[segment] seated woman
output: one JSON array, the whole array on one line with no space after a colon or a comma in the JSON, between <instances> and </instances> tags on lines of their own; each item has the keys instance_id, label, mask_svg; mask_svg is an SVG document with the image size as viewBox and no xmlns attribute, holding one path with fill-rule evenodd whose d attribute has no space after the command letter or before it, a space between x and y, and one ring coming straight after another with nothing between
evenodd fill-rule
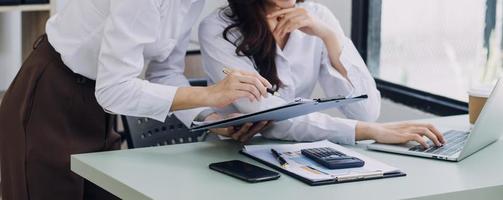
<instances>
[{"instance_id":1,"label":"seated woman","mask_svg":"<svg viewBox=\"0 0 503 200\"><path fill-rule=\"evenodd\" d=\"M359 140L372 139L382 143L403 143L414 140L427 147L424 135L440 146L444 141L441 133L430 124L396 123L385 124L371 123L378 118L380 111L381 97L374 80L351 40L345 36L339 22L329 9L320 4L298 0L228 0L229 6L216 11L205 19L200 25L199 34L205 69L214 83L226 78L222 71L225 66L247 71L255 71L267 79L279 93L281 97L271 96L259 102L252 102L245 100L238 101L225 112L237 112L248 113L287 103L298 97L309 98L318 82L328 97L343 97L367 94L368 100L338 108L348 119L339 118L320 113L315 113L275 123L261 133L267 138L300 141L313 141L326 139L341 144L353 144Z\"/></svg>"}]
</instances>

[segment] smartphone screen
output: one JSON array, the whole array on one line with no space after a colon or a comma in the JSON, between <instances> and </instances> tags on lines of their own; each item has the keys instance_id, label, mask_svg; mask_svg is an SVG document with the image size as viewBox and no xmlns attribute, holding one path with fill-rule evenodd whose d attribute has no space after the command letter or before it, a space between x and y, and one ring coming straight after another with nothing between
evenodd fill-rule
<instances>
[{"instance_id":1,"label":"smartphone screen","mask_svg":"<svg viewBox=\"0 0 503 200\"><path fill-rule=\"evenodd\" d=\"M228 161L224 162L210 164L209 167L214 170L240 179L249 182L258 182L278 179L281 175L279 173L262 168L242 161L237 160Z\"/></svg>"}]
</instances>

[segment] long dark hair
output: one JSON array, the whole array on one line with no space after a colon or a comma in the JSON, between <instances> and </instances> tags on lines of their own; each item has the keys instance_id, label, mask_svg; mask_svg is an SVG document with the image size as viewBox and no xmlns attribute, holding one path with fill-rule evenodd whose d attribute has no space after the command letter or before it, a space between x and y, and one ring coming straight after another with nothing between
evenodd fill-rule
<instances>
[{"instance_id":1,"label":"long dark hair","mask_svg":"<svg viewBox=\"0 0 503 200\"><path fill-rule=\"evenodd\" d=\"M240 56L245 56L251 59L254 63L256 70L273 85L276 90L283 86L282 82L279 78L275 61L277 48L275 39L267 21L266 6L268 0L228 0L228 6L222 9L221 13L226 19L233 23L224 29L223 35L224 39L230 42L236 46L236 54ZM239 31L238 37L231 40L232 34L235 30ZM297 2L302 2L305 0L297 0Z\"/></svg>"}]
</instances>

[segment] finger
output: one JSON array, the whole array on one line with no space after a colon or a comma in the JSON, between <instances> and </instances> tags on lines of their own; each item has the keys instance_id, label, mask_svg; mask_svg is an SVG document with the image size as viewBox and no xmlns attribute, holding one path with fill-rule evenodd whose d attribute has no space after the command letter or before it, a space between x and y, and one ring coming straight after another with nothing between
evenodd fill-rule
<instances>
[{"instance_id":1,"label":"finger","mask_svg":"<svg viewBox=\"0 0 503 200\"><path fill-rule=\"evenodd\" d=\"M247 92L253 96L253 100L251 100L251 101L260 99L261 95L260 91L258 91L258 90L254 84L246 83L246 78L242 78L245 76L236 76L236 78L231 84L231 89Z\"/></svg>"},{"instance_id":2,"label":"finger","mask_svg":"<svg viewBox=\"0 0 503 200\"><path fill-rule=\"evenodd\" d=\"M300 24L300 22L295 21L291 21L291 22L285 25L281 28L280 37L286 37L287 34L292 32L297 29L304 27L305 26L299 26Z\"/></svg>"},{"instance_id":3,"label":"finger","mask_svg":"<svg viewBox=\"0 0 503 200\"><path fill-rule=\"evenodd\" d=\"M238 113L233 113L229 114L225 117L226 119L231 118L242 116L244 114Z\"/></svg>"},{"instance_id":4,"label":"finger","mask_svg":"<svg viewBox=\"0 0 503 200\"><path fill-rule=\"evenodd\" d=\"M293 12L297 10L297 8L290 8L286 9L283 9L272 13L266 16L269 18L274 18L279 16L284 15L288 13Z\"/></svg>"},{"instance_id":5,"label":"finger","mask_svg":"<svg viewBox=\"0 0 503 200\"><path fill-rule=\"evenodd\" d=\"M235 102L237 100L242 98L246 98L250 100L248 101L254 102L252 101L257 101L256 96L252 94L249 92L240 90L236 90L231 93L231 100L233 101L229 103L231 103ZM227 106L226 104L225 106Z\"/></svg>"},{"instance_id":6,"label":"finger","mask_svg":"<svg viewBox=\"0 0 503 200\"><path fill-rule=\"evenodd\" d=\"M301 15L293 15L288 18L285 18L280 21L279 22L276 27L275 29L276 31L276 29L282 33L284 33L286 27L292 24L295 24L296 22L301 20L305 18L305 16Z\"/></svg>"},{"instance_id":7,"label":"finger","mask_svg":"<svg viewBox=\"0 0 503 200\"><path fill-rule=\"evenodd\" d=\"M290 21L291 22L284 26L283 31L283 36L285 36L285 35L301 28L309 26L308 25L308 18L305 16L297 16L299 17L290 20Z\"/></svg>"},{"instance_id":8,"label":"finger","mask_svg":"<svg viewBox=\"0 0 503 200\"><path fill-rule=\"evenodd\" d=\"M259 90L254 86L247 84L242 84L238 86L237 85L236 89L247 92L253 95L254 99L259 100L261 97L262 96Z\"/></svg>"},{"instance_id":9,"label":"finger","mask_svg":"<svg viewBox=\"0 0 503 200\"><path fill-rule=\"evenodd\" d=\"M281 40L282 36L280 32L282 31L278 29L274 29L273 31L273 35L276 41L277 41Z\"/></svg>"},{"instance_id":10,"label":"finger","mask_svg":"<svg viewBox=\"0 0 503 200\"><path fill-rule=\"evenodd\" d=\"M289 19L283 18L277 23L277 24L274 31L280 32L280 34L283 28L284 25L285 27L285 24L289 23Z\"/></svg>"},{"instance_id":11,"label":"finger","mask_svg":"<svg viewBox=\"0 0 503 200\"><path fill-rule=\"evenodd\" d=\"M417 126L426 128L434 134L442 144L445 144L445 139L443 135L434 125L426 123L413 123L410 125L415 126Z\"/></svg>"},{"instance_id":12,"label":"finger","mask_svg":"<svg viewBox=\"0 0 503 200\"><path fill-rule=\"evenodd\" d=\"M443 136L442 132L439 131L434 125L430 124L426 124L426 126L431 132L435 134L441 143L444 144L446 143L444 136Z\"/></svg>"},{"instance_id":13,"label":"finger","mask_svg":"<svg viewBox=\"0 0 503 200\"><path fill-rule=\"evenodd\" d=\"M428 128L420 127L416 127L418 128L414 128L413 131L414 132L421 135L424 135L428 138L437 146L441 146L442 144L434 133L432 133Z\"/></svg>"},{"instance_id":14,"label":"finger","mask_svg":"<svg viewBox=\"0 0 503 200\"><path fill-rule=\"evenodd\" d=\"M289 19L296 18L298 16L305 16L307 15L307 11L304 9L295 9L294 11L286 13L285 15L284 13L282 20L285 19Z\"/></svg>"},{"instance_id":15,"label":"finger","mask_svg":"<svg viewBox=\"0 0 503 200\"><path fill-rule=\"evenodd\" d=\"M410 134L407 134L409 142L410 141L415 141L417 142L426 149L430 147L429 146L423 137L417 134L412 133L408 133Z\"/></svg>"},{"instance_id":16,"label":"finger","mask_svg":"<svg viewBox=\"0 0 503 200\"><path fill-rule=\"evenodd\" d=\"M303 19L301 19L295 22L290 23L292 24L287 25L283 31L283 34L291 33L292 32L299 29L307 26L307 20Z\"/></svg>"},{"instance_id":17,"label":"finger","mask_svg":"<svg viewBox=\"0 0 503 200\"><path fill-rule=\"evenodd\" d=\"M255 72L241 72L242 74L252 76L256 78L262 83L264 87L268 88L272 88L272 84L266 79L259 74Z\"/></svg>"},{"instance_id":18,"label":"finger","mask_svg":"<svg viewBox=\"0 0 503 200\"><path fill-rule=\"evenodd\" d=\"M230 137L231 135L231 133L235 132L234 127L230 127L226 128L222 128L210 129L210 133L211 132L215 134L227 137Z\"/></svg>"},{"instance_id":19,"label":"finger","mask_svg":"<svg viewBox=\"0 0 503 200\"><path fill-rule=\"evenodd\" d=\"M269 128L273 125L273 121L268 121L264 128L262 129L265 130Z\"/></svg>"},{"instance_id":20,"label":"finger","mask_svg":"<svg viewBox=\"0 0 503 200\"><path fill-rule=\"evenodd\" d=\"M290 33L303 27L304 27L304 24L300 23L297 23L293 24L287 25L289 26L285 28L284 33L285 34Z\"/></svg>"},{"instance_id":21,"label":"finger","mask_svg":"<svg viewBox=\"0 0 503 200\"><path fill-rule=\"evenodd\" d=\"M247 123L245 124L236 132L232 134L232 138L237 141L239 141L239 138L244 134L246 134L253 125L252 123Z\"/></svg>"},{"instance_id":22,"label":"finger","mask_svg":"<svg viewBox=\"0 0 503 200\"><path fill-rule=\"evenodd\" d=\"M267 95L267 89L265 85L255 76L242 76L238 78L242 83L246 83L252 85L259 91L260 95L266 97Z\"/></svg>"},{"instance_id":23,"label":"finger","mask_svg":"<svg viewBox=\"0 0 503 200\"><path fill-rule=\"evenodd\" d=\"M237 77L237 79L242 83L246 83L255 86L259 91L263 91L266 92L266 85L264 85L262 81L257 77L257 74L245 74Z\"/></svg>"},{"instance_id":24,"label":"finger","mask_svg":"<svg viewBox=\"0 0 503 200\"><path fill-rule=\"evenodd\" d=\"M223 129L226 129L224 130L226 138L227 137L231 137L233 133L237 132L236 131L236 128L234 127L228 127Z\"/></svg>"},{"instance_id":25,"label":"finger","mask_svg":"<svg viewBox=\"0 0 503 200\"><path fill-rule=\"evenodd\" d=\"M259 79L263 85L267 88L271 88L273 87L271 83L266 79L260 75L259 74L255 74L255 77Z\"/></svg>"},{"instance_id":26,"label":"finger","mask_svg":"<svg viewBox=\"0 0 503 200\"><path fill-rule=\"evenodd\" d=\"M240 140L242 143L246 143L257 134L263 130L264 128L268 123L267 121L262 121L264 122L259 122L253 125L248 132L249 133L244 134L240 139Z\"/></svg>"}]
</instances>

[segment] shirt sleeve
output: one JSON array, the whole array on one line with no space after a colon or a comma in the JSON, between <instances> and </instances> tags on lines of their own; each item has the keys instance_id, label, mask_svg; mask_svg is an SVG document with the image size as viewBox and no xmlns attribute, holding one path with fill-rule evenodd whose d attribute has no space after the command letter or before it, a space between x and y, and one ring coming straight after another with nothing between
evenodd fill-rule
<instances>
[{"instance_id":1,"label":"shirt sleeve","mask_svg":"<svg viewBox=\"0 0 503 200\"><path fill-rule=\"evenodd\" d=\"M275 122L273 126L262 133L266 137L276 139L299 141L314 141L326 139L336 143L345 144L355 144L355 131L356 121L337 118L321 113L313 113L311 114L290 119L279 122ZM219 20L217 16L210 16L201 23L199 30L199 40L201 45L204 67L211 80L216 81L222 80L224 76L222 72L223 66L231 66L236 69L251 71L256 71L251 60L245 57L236 55L235 51L236 47L232 44L224 39L222 33L226 26L225 22ZM286 104L288 102L280 97L271 96L253 104L246 99L240 99L233 104L240 112L245 113L254 112L277 106Z\"/></svg>"},{"instance_id":2,"label":"shirt sleeve","mask_svg":"<svg viewBox=\"0 0 503 200\"><path fill-rule=\"evenodd\" d=\"M100 105L107 111L124 115L153 118L160 121L164 121L169 113L174 97L176 93L177 87L155 83L144 80L138 78L144 67L144 51L145 45L155 42L160 32L160 2L156 0L147 0L141 3L136 0L110 0L110 13L106 21L104 29L104 35L99 56L98 70L96 84L96 97Z\"/></svg>"},{"instance_id":3,"label":"shirt sleeve","mask_svg":"<svg viewBox=\"0 0 503 200\"><path fill-rule=\"evenodd\" d=\"M150 62L149 66L146 71L146 79L154 83L165 85L169 85L183 87L189 87L190 85L189 81L184 74L185 68L185 59L186 53L190 40L190 34L193 26L189 26L182 34L184 39L179 40L175 46L172 52L168 58L161 62L154 60ZM173 112L174 115L188 127L190 127L195 118L202 112L206 110L212 110L208 107L197 108Z\"/></svg>"},{"instance_id":4,"label":"shirt sleeve","mask_svg":"<svg viewBox=\"0 0 503 200\"><path fill-rule=\"evenodd\" d=\"M362 58L351 40L345 36L339 22L330 10L324 6L318 4L319 8L318 15L323 22L334 29L340 41L342 50L340 57L340 61L342 65L347 71L347 79L340 74L332 65L326 47L323 45L321 66L319 82L327 96L335 97L339 96L343 97L363 95L364 94L368 95L368 99L363 101L347 105L338 109L347 117L354 120L368 121L376 121L380 114L381 100L380 92L377 89L375 81Z\"/></svg>"}]
</instances>

